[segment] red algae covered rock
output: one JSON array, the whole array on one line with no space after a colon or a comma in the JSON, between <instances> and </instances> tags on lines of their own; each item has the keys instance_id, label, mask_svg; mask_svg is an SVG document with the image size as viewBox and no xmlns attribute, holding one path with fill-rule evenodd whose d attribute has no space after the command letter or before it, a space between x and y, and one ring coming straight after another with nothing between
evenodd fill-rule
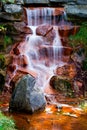
<instances>
[{"instance_id":1,"label":"red algae covered rock","mask_svg":"<svg viewBox=\"0 0 87 130\"><path fill-rule=\"evenodd\" d=\"M63 77L66 77L68 79L73 79L76 75L76 67L74 63L70 63L72 64L67 64L61 67L56 68L55 73L55 74L59 75Z\"/></svg>"},{"instance_id":2,"label":"red algae covered rock","mask_svg":"<svg viewBox=\"0 0 87 130\"><path fill-rule=\"evenodd\" d=\"M62 25L60 26L59 27L59 33L61 37L67 37L71 35L75 35L79 30L80 27L78 26L66 25Z\"/></svg>"},{"instance_id":3,"label":"red algae covered rock","mask_svg":"<svg viewBox=\"0 0 87 130\"><path fill-rule=\"evenodd\" d=\"M51 30L52 32L53 26L45 24L46 25L42 25L38 26L38 28L36 29L36 33L37 35L46 36Z\"/></svg>"},{"instance_id":4,"label":"red algae covered rock","mask_svg":"<svg viewBox=\"0 0 87 130\"><path fill-rule=\"evenodd\" d=\"M70 56L73 52L73 48L69 47L64 47L63 50L63 55L66 56Z\"/></svg>"},{"instance_id":5,"label":"red algae covered rock","mask_svg":"<svg viewBox=\"0 0 87 130\"><path fill-rule=\"evenodd\" d=\"M15 44L10 52L11 61L7 68L7 73L6 78L5 89L12 91L12 89L17 81L24 75L29 74L36 78L37 77L37 73L33 71L31 71L28 67L29 64L27 55L25 53L27 49L28 51L28 48L26 42L19 42L21 43L17 43Z\"/></svg>"}]
</instances>

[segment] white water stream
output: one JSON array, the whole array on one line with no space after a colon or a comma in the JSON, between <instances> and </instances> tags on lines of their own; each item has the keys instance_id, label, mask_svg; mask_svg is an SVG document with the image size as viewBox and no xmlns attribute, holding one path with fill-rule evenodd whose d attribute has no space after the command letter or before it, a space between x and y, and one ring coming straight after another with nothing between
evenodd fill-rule
<instances>
[{"instance_id":1,"label":"white water stream","mask_svg":"<svg viewBox=\"0 0 87 130\"><path fill-rule=\"evenodd\" d=\"M35 9L29 10L31 9L26 9L27 13L27 19L29 28L31 28L33 32L33 34L28 35L26 39L28 46L29 44L29 49L27 55L29 59L29 69L33 70L38 73L38 82L42 88L47 84L50 78L54 75L54 71L56 68L61 66L65 64L66 63L62 62L62 53L63 49L62 45L58 31L58 27L57 29L56 26L53 26L53 28L55 32L55 37L51 46L46 42L45 41L43 36L40 36L36 34L36 28L40 25L44 23L45 24L51 24L56 23L55 18L53 15L54 11L54 9L52 8L41 8L43 9L36 8L38 9L33 10ZM40 18L42 19L39 19Z\"/></svg>"}]
</instances>

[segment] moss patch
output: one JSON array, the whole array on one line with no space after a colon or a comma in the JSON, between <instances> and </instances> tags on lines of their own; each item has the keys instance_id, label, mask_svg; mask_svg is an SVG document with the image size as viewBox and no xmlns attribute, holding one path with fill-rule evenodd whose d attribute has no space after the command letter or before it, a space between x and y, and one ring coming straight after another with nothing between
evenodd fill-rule
<instances>
[{"instance_id":1,"label":"moss patch","mask_svg":"<svg viewBox=\"0 0 87 130\"><path fill-rule=\"evenodd\" d=\"M15 128L15 124L13 120L13 119L10 118L5 116L5 115L0 112L0 130L17 130Z\"/></svg>"}]
</instances>

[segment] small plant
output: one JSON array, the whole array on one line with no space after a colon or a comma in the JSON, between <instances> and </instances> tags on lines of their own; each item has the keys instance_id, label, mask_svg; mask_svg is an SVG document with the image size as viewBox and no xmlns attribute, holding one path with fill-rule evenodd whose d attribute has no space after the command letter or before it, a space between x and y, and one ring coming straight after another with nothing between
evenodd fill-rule
<instances>
[{"instance_id":1,"label":"small plant","mask_svg":"<svg viewBox=\"0 0 87 130\"><path fill-rule=\"evenodd\" d=\"M85 110L83 111L87 113L87 101L85 100L83 101L79 104L79 107L83 110Z\"/></svg>"},{"instance_id":2,"label":"small plant","mask_svg":"<svg viewBox=\"0 0 87 130\"><path fill-rule=\"evenodd\" d=\"M5 115L1 113L3 112L0 112L0 130L17 130L15 128L15 124L13 120L13 119L10 118L5 116Z\"/></svg>"},{"instance_id":3,"label":"small plant","mask_svg":"<svg viewBox=\"0 0 87 130\"><path fill-rule=\"evenodd\" d=\"M4 66L5 58L3 54L0 54L0 68L4 68Z\"/></svg>"},{"instance_id":4,"label":"small plant","mask_svg":"<svg viewBox=\"0 0 87 130\"><path fill-rule=\"evenodd\" d=\"M6 32L6 27L5 29L4 25L0 25L0 32Z\"/></svg>"},{"instance_id":5,"label":"small plant","mask_svg":"<svg viewBox=\"0 0 87 130\"><path fill-rule=\"evenodd\" d=\"M4 44L3 42L4 46L4 49L6 49L6 46L11 44L12 42L12 41L11 37L10 37L6 35L4 37Z\"/></svg>"},{"instance_id":6,"label":"small plant","mask_svg":"<svg viewBox=\"0 0 87 130\"><path fill-rule=\"evenodd\" d=\"M0 24L0 33L3 38L3 40L1 42L0 50L6 49L7 45L13 44L12 43L12 38L11 37L7 35L8 27L7 29L6 25L2 24L1 26Z\"/></svg>"},{"instance_id":7,"label":"small plant","mask_svg":"<svg viewBox=\"0 0 87 130\"><path fill-rule=\"evenodd\" d=\"M82 45L85 50L85 54L87 55L87 22L83 23L82 24L79 31L76 35L72 36L69 37L69 42L71 46L75 49L77 47L75 46Z\"/></svg>"}]
</instances>

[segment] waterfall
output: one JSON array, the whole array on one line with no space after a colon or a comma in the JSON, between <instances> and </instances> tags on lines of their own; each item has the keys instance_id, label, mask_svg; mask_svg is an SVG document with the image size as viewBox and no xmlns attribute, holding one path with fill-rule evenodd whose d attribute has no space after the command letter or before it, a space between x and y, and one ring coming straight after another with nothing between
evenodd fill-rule
<instances>
[{"instance_id":1,"label":"waterfall","mask_svg":"<svg viewBox=\"0 0 87 130\"><path fill-rule=\"evenodd\" d=\"M63 18L64 16L65 18L65 12L64 11L60 11L60 14L56 14L56 9L54 8L45 7L43 8L33 8L35 9L31 8L26 8L27 17L27 21L29 26L36 26L42 24L43 24L58 25L58 21L59 23Z\"/></svg>"},{"instance_id":2,"label":"waterfall","mask_svg":"<svg viewBox=\"0 0 87 130\"><path fill-rule=\"evenodd\" d=\"M62 66L64 63L62 61L62 53L63 49L62 45L58 31L58 26L54 26L55 25L57 21L56 22L57 17L54 15L55 9L53 8L37 8L33 9L26 9L27 13L27 15L28 27L32 29L33 33L34 34L29 34L26 39L28 46L29 44L29 49L27 54L29 59L29 69L36 71L38 74L38 83L40 84L44 84L41 86L45 86L44 83L46 84L50 78L50 77L54 75L54 71L58 66ZM52 44L47 41L46 40L44 36L38 35L37 36L36 29L40 26L38 25L42 25L42 27L44 23L44 26L48 25L52 25L53 27L53 30L55 34L55 36L52 42Z\"/></svg>"}]
</instances>

